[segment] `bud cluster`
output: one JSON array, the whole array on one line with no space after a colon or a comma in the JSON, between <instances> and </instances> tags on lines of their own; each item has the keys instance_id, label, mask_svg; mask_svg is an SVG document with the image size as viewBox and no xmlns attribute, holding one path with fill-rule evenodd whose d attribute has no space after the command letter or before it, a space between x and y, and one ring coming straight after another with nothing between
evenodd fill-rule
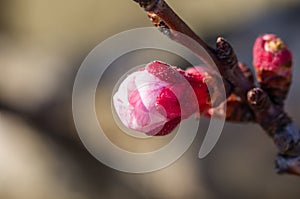
<instances>
[{"instance_id":1,"label":"bud cluster","mask_svg":"<svg viewBox=\"0 0 300 199\"><path fill-rule=\"evenodd\" d=\"M123 124L130 129L142 132L148 135L165 135L173 131L182 120L187 118L194 114L209 116L213 113L218 115L218 108L213 107L218 89L214 89L211 96L208 89L207 82L215 80L216 76L212 69L205 67L193 67L183 70L159 61L153 61L141 69L130 74L121 84L113 99L115 110ZM257 38L254 44L253 51L253 62L256 73L256 77L260 87L270 98L275 104L282 105L287 94L291 83L292 71L292 57L291 53L284 42L274 34L265 34ZM233 93L229 94L227 100L219 106L227 105L226 119L230 121L254 121L255 119L252 112L246 102L243 101ZM250 69L244 64L239 63L238 66L246 78L254 84L254 77Z\"/></svg>"}]
</instances>

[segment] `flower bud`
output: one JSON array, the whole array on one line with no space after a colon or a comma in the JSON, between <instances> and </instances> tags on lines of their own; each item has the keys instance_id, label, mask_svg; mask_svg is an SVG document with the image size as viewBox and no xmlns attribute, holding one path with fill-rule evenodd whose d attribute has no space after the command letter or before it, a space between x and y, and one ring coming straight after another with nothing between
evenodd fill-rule
<instances>
[{"instance_id":1,"label":"flower bud","mask_svg":"<svg viewBox=\"0 0 300 199\"><path fill-rule=\"evenodd\" d=\"M292 55L290 51L284 42L280 38L273 34L266 34L257 38L254 45L253 50L253 64L255 68L258 81L262 89L267 92L270 97L272 101L278 104L282 104L287 95L291 83L292 73Z\"/></svg>"},{"instance_id":2,"label":"flower bud","mask_svg":"<svg viewBox=\"0 0 300 199\"><path fill-rule=\"evenodd\" d=\"M145 133L148 135L165 135L170 133L180 123L181 119L186 119L198 110L198 100L201 104L203 101L207 102L207 93L201 91L201 87L204 91L208 87L201 86L197 87L196 82L190 82L191 77L186 78L184 71L181 70L158 61L154 61L147 65L146 67L131 74L122 82L118 90L113 97L113 101L116 112L124 125L131 129ZM198 84L205 85L204 81L200 81L201 78L199 77ZM195 93L198 98L196 100ZM204 95L201 99L200 95ZM204 96L205 100L202 99Z\"/></svg>"}]
</instances>

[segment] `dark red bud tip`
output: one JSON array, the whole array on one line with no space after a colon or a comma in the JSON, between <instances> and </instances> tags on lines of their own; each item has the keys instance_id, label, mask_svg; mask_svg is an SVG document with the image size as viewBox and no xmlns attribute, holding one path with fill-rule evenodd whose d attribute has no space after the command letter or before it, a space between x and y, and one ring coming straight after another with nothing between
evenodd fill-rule
<instances>
[{"instance_id":1,"label":"dark red bud tip","mask_svg":"<svg viewBox=\"0 0 300 199\"><path fill-rule=\"evenodd\" d=\"M273 71L273 72L277 71L278 73L283 72L282 69L284 67L290 67L291 65L292 59L292 55L290 51L286 45L280 38L273 34L266 34L257 38L254 45L253 49L253 53L254 59L253 61L255 69L261 71L263 70L268 71ZM287 71L284 72L288 74L281 74L283 75L287 75L290 73Z\"/></svg>"}]
</instances>

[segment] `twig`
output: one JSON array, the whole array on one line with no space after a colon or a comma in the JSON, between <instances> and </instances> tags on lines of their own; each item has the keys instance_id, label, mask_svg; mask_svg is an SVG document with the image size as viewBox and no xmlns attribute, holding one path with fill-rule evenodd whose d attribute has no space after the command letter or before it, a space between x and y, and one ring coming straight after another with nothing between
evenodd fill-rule
<instances>
[{"instance_id":1,"label":"twig","mask_svg":"<svg viewBox=\"0 0 300 199\"><path fill-rule=\"evenodd\" d=\"M282 173L287 173L300 175L300 138L299 129L295 127L292 121L284 111L282 106L275 105L270 99L268 95L260 88L256 87L253 80L253 76L247 66L238 64L238 60L232 46L224 39L220 37L217 41L216 49L212 48L190 29L167 4L164 0L133 0L141 5L146 11L153 24L158 27L161 31L172 39L185 46L201 57L201 52L197 46L202 46L212 58L219 70L225 84L231 87L227 93L227 97L233 92L238 97L236 102L229 98L226 103L234 102L234 105L239 105L236 109L232 109L228 114L233 114L236 110L240 115L249 114L245 117L241 117L239 121L237 117L226 116L227 120L241 122L248 121L252 121L260 124L263 128L273 140L279 150L279 154L276 164L277 172ZM193 39L197 43L186 41L179 32Z\"/></svg>"},{"instance_id":2,"label":"twig","mask_svg":"<svg viewBox=\"0 0 300 199\"><path fill-rule=\"evenodd\" d=\"M169 6L164 0L140 0L142 1L134 0L137 2L148 12L149 17L156 27L157 26L163 32L167 34L170 38L184 45L188 45L188 46L192 51L196 47L194 43L184 43L182 42L188 42L184 39L182 39L180 34L176 34L179 32L193 39L199 44L208 52L213 56L216 56L212 53L213 49L196 34L186 24ZM195 53L199 54L199 51L195 51Z\"/></svg>"}]
</instances>

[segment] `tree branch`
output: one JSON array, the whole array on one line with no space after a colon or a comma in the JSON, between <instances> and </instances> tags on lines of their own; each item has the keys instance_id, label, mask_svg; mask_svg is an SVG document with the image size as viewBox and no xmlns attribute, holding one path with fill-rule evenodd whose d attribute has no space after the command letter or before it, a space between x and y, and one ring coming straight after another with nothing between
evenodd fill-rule
<instances>
[{"instance_id":1,"label":"tree branch","mask_svg":"<svg viewBox=\"0 0 300 199\"><path fill-rule=\"evenodd\" d=\"M235 98L229 97L226 102L230 109L227 112L226 120L241 122L249 121L258 123L267 133L273 140L279 151L279 154L276 163L277 172L282 173L287 173L300 175L300 137L299 130L285 112L282 106L277 105L272 102L267 94L260 88L255 86L253 79L253 75L247 66L239 64L237 57L231 45L224 39L220 37L217 40L216 49L212 48L188 27L184 22L168 5L164 0L133 0L141 5L140 6L144 8L152 22L157 28L171 39L185 46L201 57L201 52L197 46L202 46L212 58L219 70L227 89L227 96L235 96ZM179 32L193 39L197 43L186 41ZM235 113L241 116L246 115L243 117L236 117ZM214 111L218 111L217 107Z\"/></svg>"}]
</instances>

